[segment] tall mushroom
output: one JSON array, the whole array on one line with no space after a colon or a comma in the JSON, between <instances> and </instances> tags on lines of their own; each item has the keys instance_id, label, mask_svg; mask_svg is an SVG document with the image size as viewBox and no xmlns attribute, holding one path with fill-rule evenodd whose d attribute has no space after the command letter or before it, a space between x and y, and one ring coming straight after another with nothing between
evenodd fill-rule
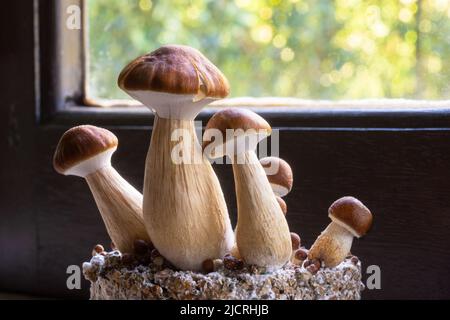
<instances>
[{"instance_id":1,"label":"tall mushroom","mask_svg":"<svg viewBox=\"0 0 450 320\"><path fill-rule=\"evenodd\" d=\"M122 252L132 252L134 241L140 239L151 242L144 225L142 214L142 195L124 179L111 165L111 156L117 150L118 138L112 133L105 129L89 125L82 125L70 129L63 134L57 146L53 160L54 169L59 173L65 175L73 175L85 178L92 193L109 235L116 247Z\"/></svg>"},{"instance_id":2,"label":"tall mushroom","mask_svg":"<svg viewBox=\"0 0 450 320\"><path fill-rule=\"evenodd\" d=\"M371 227L373 218L371 212L362 202L355 198L347 196L337 200L329 207L329 217L332 221L316 240L309 251L308 258L311 260L318 260L323 261L326 267L334 267L342 262L349 253L352 245L353 237L359 238L366 234Z\"/></svg>"},{"instance_id":3,"label":"tall mushroom","mask_svg":"<svg viewBox=\"0 0 450 320\"><path fill-rule=\"evenodd\" d=\"M205 57L198 51L190 47L175 45L168 45L140 57L129 63L119 75L118 84L120 88L155 112L155 117L150 147L147 155L145 167L143 211L145 225L152 238L153 243L162 255L178 268L188 270L201 270L203 261L221 257L229 251L234 241L234 236L220 184L208 160L204 158L197 137L193 120L203 107L215 100L226 97L229 92L229 85L224 75Z\"/></svg>"},{"instance_id":4,"label":"tall mushroom","mask_svg":"<svg viewBox=\"0 0 450 320\"><path fill-rule=\"evenodd\" d=\"M209 120L204 135L204 151L209 156L215 158L227 155L232 161L236 192L238 213L238 220L236 230L236 240L237 248L241 258L247 263L270 268L277 268L283 266L289 259L292 251L290 234L287 222L268 180L255 152L257 144L264 138L271 134L271 127L263 118L250 110L234 108L219 111Z\"/></svg>"}]
</instances>

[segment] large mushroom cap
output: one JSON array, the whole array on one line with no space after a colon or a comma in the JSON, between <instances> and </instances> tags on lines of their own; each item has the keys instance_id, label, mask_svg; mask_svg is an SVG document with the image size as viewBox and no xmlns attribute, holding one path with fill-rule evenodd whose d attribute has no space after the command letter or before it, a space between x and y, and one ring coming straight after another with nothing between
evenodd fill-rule
<instances>
[{"instance_id":1,"label":"large mushroom cap","mask_svg":"<svg viewBox=\"0 0 450 320\"><path fill-rule=\"evenodd\" d=\"M229 93L229 85L227 80L220 70L199 51L191 47L180 45L166 45L152 52L139 57L128 64L121 72L118 79L118 85L131 96L157 112L161 117L172 118L195 117L194 110L198 112L202 107L215 99L225 98ZM192 112L188 111L170 110L170 113L165 109L172 108L174 104L181 108L193 108ZM172 97L166 94L173 94L179 97ZM194 106L191 103L202 101ZM180 100L180 95L186 96Z\"/></svg>"},{"instance_id":2,"label":"large mushroom cap","mask_svg":"<svg viewBox=\"0 0 450 320\"><path fill-rule=\"evenodd\" d=\"M266 157L259 160L266 173L268 179L271 185L273 190L276 195L282 197L286 195L291 191L293 183L293 175L292 170L288 163L284 160L277 157Z\"/></svg>"},{"instance_id":3,"label":"large mushroom cap","mask_svg":"<svg viewBox=\"0 0 450 320\"><path fill-rule=\"evenodd\" d=\"M83 176L86 174L81 174L74 168L85 169L89 168L80 168L81 164L89 160L96 159L90 164L98 166L110 159L110 155L116 150L118 143L117 137L111 132L105 129L89 125L81 125L70 129L64 133L59 142L56 149L53 160L53 164L54 168L57 172L65 175L72 174ZM105 155L104 157L100 155Z\"/></svg>"},{"instance_id":4,"label":"large mushroom cap","mask_svg":"<svg viewBox=\"0 0 450 320\"><path fill-rule=\"evenodd\" d=\"M340 225L345 228L350 232L356 237L360 237L366 234L369 230L372 224L372 214L370 211L362 202L355 198L350 196L346 196L341 198L337 200L330 206L329 211L329 216L332 221Z\"/></svg>"},{"instance_id":5,"label":"large mushroom cap","mask_svg":"<svg viewBox=\"0 0 450 320\"><path fill-rule=\"evenodd\" d=\"M227 80L220 70L199 51L191 47L180 45L166 45L152 52L139 57L128 64L119 75L118 82L119 87L126 91L144 90L178 94L197 94L201 91L205 97L218 98L225 98L229 93L229 85Z\"/></svg>"},{"instance_id":6,"label":"large mushroom cap","mask_svg":"<svg viewBox=\"0 0 450 320\"><path fill-rule=\"evenodd\" d=\"M256 145L263 139L271 134L272 129L265 119L249 109L237 108L228 108L216 112L210 119L207 124L203 138L203 149L207 148L210 144L214 143L215 148L209 152L208 156L215 158L223 156L231 151L235 151L238 145L246 145L242 148L247 150L256 148ZM221 140L217 141L219 133Z\"/></svg>"}]
</instances>

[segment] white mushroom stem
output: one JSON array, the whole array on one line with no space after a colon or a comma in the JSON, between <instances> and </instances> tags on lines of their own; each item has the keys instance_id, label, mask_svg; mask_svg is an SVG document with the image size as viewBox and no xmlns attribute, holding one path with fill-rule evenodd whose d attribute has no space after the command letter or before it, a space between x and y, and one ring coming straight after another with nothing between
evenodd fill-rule
<instances>
[{"instance_id":1,"label":"white mushroom stem","mask_svg":"<svg viewBox=\"0 0 450 320\"><path fill-rule=\"evenodd\" d=\"M291 239L288 225L284 215L277 201L263 169L254 150L249 150L238 156L233 163L233 170L237 197L238 217L238 221L236 229L236 239L239 252L246 263L273 268L277 268L282 266L289 261L292 249Z\"/></svg>"},{"instance_id":2,"label":"white mushroom stem","mask_svg":"<svg viewBox=\"0 0 450 320\"><path fill-rule=\"evenodd\" d=\"M85 176L87 182L93 195L106 227L108 233L115 246L122 252L132 252L134 240L139 239L151 241L144 226L142 214L142 195L124 179L111 165L107 165Z\"/></svg>"},{"instance_id":3,"label":"white mushroom stem","mask_svg":"<svg viewBox=\"0 0 450 320\"><path fill-rule=\"evenodd\" d=\"M201 270L202 262L207 259L220 258L232 248L234 237L227 211L226 205L219 182L209 162L203 157L201 148L196 134L193 120L166 119L155 115L155 119L149 151L147 156L144 183L144 218L145 224L155 246L166 259L179 268L186 270ZM181 141L172 141L172 134L176 129L181 130L185 133ZM190 160L194 163L174 162L173 156L181 155L183 160Z\"/></svg>"},{"instance_id":4,"label":"white mushroom stem","mask_svg":"<svg viewBox=\"0 0 450 320\"><path fill-rule=\"evenodd\" d=\"M308 256L309 259L318 259L324 262L326 267L334 267L341 263L350 252L354 236L354 235L345 228L336 222L331 222L323 232L319 236L310 249Z\"/></svg>"}]
</instances>

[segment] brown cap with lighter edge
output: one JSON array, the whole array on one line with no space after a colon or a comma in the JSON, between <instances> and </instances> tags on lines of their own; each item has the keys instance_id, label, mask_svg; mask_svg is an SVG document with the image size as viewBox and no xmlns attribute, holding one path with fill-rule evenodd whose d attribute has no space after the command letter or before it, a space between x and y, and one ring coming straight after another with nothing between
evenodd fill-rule
<instances>
[{"instance_id":1,"label":"brown cap with lighter edge","mask_svg":"<svg viewBox=\"0 0 450 320\"><path fill-rule=\"evenodd\" d=\"M341 198L337 200L330 206L329 211L329 216L332 221L340 225L345 228L350 232L356 237L361 237L366 234L369 230L372 224L372 214L370 211L362 202L355 198L350 196L346 196Z\"/></svg>"},{"instance_id":2,"label":"brown cap with lighter edge","mask_svg":"<svg viewBox=\"0 0 450 320\"><path fill-rule=\"evenodd\" d=\"M131 91L144 90L177 94L197 94L202 93L205 97L220 98L226 97L229 93L229 85L227 80L220 70L205 57L202 53L195 49L187 46L179 45L165 45L150 53L141 56L130 62L121 72L118 79L118 84L120 88L126 91Z\"/></svg>"},{"instance_id":3,"label":"brown cap with lighter edge","mask_svg":"<svg viewBox=\"0 0 450 320\"><path fill-rule=\"evenodd\" d=\"M287 213L287 206L286 202L281 198L282 197L276 196L277 201L280 206L281 209L284 215L288 214Z\"/></svg>"},{"instance_id":4,"label":"brown cap with lighter edge","mask_svg":"<svg viewBox=\"0 0 450 320\"><path fill-rule=\"evenodd\" d=\"M293 183L293 175L292 170L288 163L284 160L277 157L266 157L259 160L265 171L272 188L276 195L282 197L286 195L291 191ZM278 170L276 172L272 172L274 168Z\"/></svg>"},{"instance_id":5,"label":"brown cap with lighter edge","mask_svg":"<svg viewBox=\"0 0 450 320\"><path fill-rule=\"evenodd\" d=\"M65 174L71 168L108 150L117 148L118 144L118 139L113 133L105 129L89 125L81 125L70 129L64 133L59 142L53 158L53 164L54 168L58 173Z\"/></svg>"},{"instance_id":6,"label":"brown cap with lighter edge","mask_svg":"<svg viewBox=\"0 0 450 320\"><path fill-rule=\"evenodd\" d=\"M258 143L261 139L270 135L272 131L271 127L266 120L254 112L248 109L238 108L229 108L218 111L214 114L207 123L203 137L203 150L214 141L211 136L214 130L218 130L223 136L222 145L216 146L220 148L234 139L236 139L236 144L245 143L245 140L241 140L242 137L253 135L257 136L256 143ZM227 136L227 130L242 130L242 134L235 133L231 138ZM218 157L222 156L222 152L218 152L214 157ZM207 154L207 156L212 157L212 154ZM251 148L257 148L254 144Z\"/></svg>"}]
</instances>

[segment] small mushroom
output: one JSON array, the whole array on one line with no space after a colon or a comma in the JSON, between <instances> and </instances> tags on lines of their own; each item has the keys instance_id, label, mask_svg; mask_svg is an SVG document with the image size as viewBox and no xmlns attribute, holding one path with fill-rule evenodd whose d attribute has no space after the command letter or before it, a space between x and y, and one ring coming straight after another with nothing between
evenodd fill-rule
<instances>
[{"instance_id":1,"label":"small mushroom","mask_svg":"<svg viewBox=\"0 0 450 320\"><path fill-rule=\"evenodd\" d=\"M282 197L276 196L276 199L284 215L288 214L287 213L287 206L286 202L281 198Z\"/></svg>"},{"instance_id":2,"label":"small mushroom","mask_svg":"<svg viewBox=\"0 0 450 320\"><path fill-rule=\"evenodd\" d=\"M301 244L301 239L299 235L297 233L291 232L290 235L291 235L292 249L294 251L300 248Z\"/></svg>"},{"instance_id":3,"label":"small mushroom","mask_svg":"<svg viewBox=\"0 0 450 320\"><path fill-rule=\"evenodd\" d=\"M295 264L300 265L307 259L307 251L304 249L300 248L294 251L293 252L291 259L291 262Z\"/></svg>"},{"instance_id":4,"label":"small mushroom","mask_svg":"<svg viewBox=\"0 0 450 320\"><path fill-rule=\"evenodd\" d=\"M323 261L326 267L334 267L341 263L348 255L352 245L353 237L359 238L366 234L371 227L373 218L371 212L362 202L355 198L347 196L337 200L329 207L329 217L332 221L316 240L310 249L308 259L313 260L317 259Z\"/></svg>"},{"instance_id":5,"label":"small mushroom","mask_svg":"<svg viewBox=\"0 0 450 320\"><path fill-rule=\"evenodd\" d=\"M223 260L221 259L206 259L202 264L202 271L205 273L209 273L217 271L221 268L223 267Z\"/></svg>"},{"instance_id":6,"label":"small mushroom","mask_svg":"<svg viewBox=\"0 0 450 320\"><path fill-rule=\"evenodd\" d=\"M291 191L293 182L293 177L292 170L288 163L282 159L275 157L266 157L259 160L265 171L272 188L276 196L276 198L282 210L285 215L287 214L287 203L280 197L287 195Z\"/></svg>"},{"instance_id":7,"label":"small mushroom","mask_svg":"<svg viewBox=\"0 0 450 320\"><path fill-rule=\"evenodd\" d=\"M207 104L227 96L229 92L229 85L227 79L217 67L196 49L179 45L166 45L152 52L139 57L128 64L119 75L118 84L122 90L155 112L155 117L150 145L145 164L143 211L145 225L155 246L167 260L180 269L197 271L202 269L202 262L209 258L219 258L229 251L234 242L234 236L220 183L208 159L204 158L197 136L193 119Z\"/></svg>"},{"instance_id":8,"label":"small mushroom","mask_svg":"<svg viewBox=\"0 0 450 320\"><path fill-rule=\"evenodd\" d=\"M292 170L289 164L284 160L280 158L276 157L266 157L259 160L265 171L272 188L275 194L280 197L284 197L291 191L293 183L293 175Z\"/></svg>"},{"instance_id":9,"label":"small mushroom","mask_svg":"<svg viewBox=\"0 0 450 320\"><path fill-rule=\"evenodd\" d=\"M103 246L101 244L97 244L93 249L92 252L92 256L94 256L98 254L102 254L105 251Z\"/></svg>"},{"instance_id":10,"label":"small mushroom","mask_svg":"<svg viewBox=\"0 0 450 320\"><path fill-rule=\"evenodd\" d=\"M255 152L257 144L271 133L271 127L262 117L247 109L234 108L221 110L212 116L207 125L203 136L205 155L215 158L227 155L232 161L237 201L238 215L236 231L236 244L240 255L247 264L252 264L263 267L276 268L283 266L290 258L292 247L289 229L286 219L271 187L264 170L259 161Z\"/></svg>"},{"instance_id":11,"label":"small mushroom","mask_svg":"<svg viewBox=\"0 0 450 320\"><path fill-rule=\"evenodd\" d=\"M111 165L111 156L116 151L118 143L117 137L108 130L90 125L82 125L70 129L64 133L59 142L54 155L53 162L54 167L57 172L64 175L73 175L85 178L92 193L105 225L110 238L121 252L132 252L134 240L141 239L151 242L144 225L142 214L142 195L123 178Z\"/></svg>"}]
</instances>

